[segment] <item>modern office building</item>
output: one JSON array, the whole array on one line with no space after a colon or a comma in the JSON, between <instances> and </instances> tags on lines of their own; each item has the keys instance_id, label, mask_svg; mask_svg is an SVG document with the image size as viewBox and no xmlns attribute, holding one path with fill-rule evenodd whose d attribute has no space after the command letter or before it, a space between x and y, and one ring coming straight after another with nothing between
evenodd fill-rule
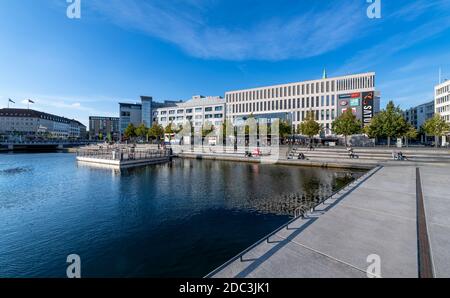
<instances>
[{"instance_id":1,"label":"modern office building","mask_svg":"<svg viewBox=\"0 0 450 298\"><path fill-rule=\"evenodd\" d=\"M90 116L89 119L89 135L90 139L94 140L101 139L107 139L109 136L113 140L120 140L120 135L119 124L120 118L114 117Z\"/></svg>"},{"instance_id":2,"label":"modern office building","mask_svg":"<svg viewBox=\"0 0 450 298\"><path fill-rule=\"evenodd\" d=\"M411 124L412 126L418 130L425 122L427 120L433 117L435 112L435 105L434 101L431 101L424 104L414 107L408 109L403 112L406 122Z\"/></svg>"},{"instance_id":3,"label":"modern office building","mask_svg":"<svg viewBox=\"0 0 450 298\"><path fill-rule=\"evenodd\" d=\"M273 117L274 114L281 115L296 128L306 117L308 112L314 112L315 119L324 126L324 135L332 135L331 126L334 119L349 108L365 125L369 124L375 113L380 111L380 93L375 91L375 72L328 78L325 71L322 79L278 85L226 92L227 116L230 120L235 121L252 115L256 117Z\"/></svg>"},{"instance_id":4,"label":"modern office building","mask_svg":"<svg viewBox=\"0 0 450 298\"><path fill-rule=\"evenodd\" d=\"M84 139L86 136L86 126L76 120L29 109L0 109L0 133L4 134L19 135L29 137L40 137L62 139Z\"/></svg>"},{"instance_id":5,"label":"modern office building","mask_svg":"<svg viewBox=\"0 0 450 298\"><path fill-rule=\"evenodd\" d=\"M125 130L129 125L129 124L133 124L135 126L139 126L142 122L142 105L137 103L134 104L130 103L119 103L120 109L120 116L119 120L120 128L120 133L123 134Z\"/></svg>"},{"instance_id":6,"label":"modern office building","mask_svg":"<svg viewBox=\"0 0 450 298\"><path fill-rule=\"evenodd\" d=\"M185 102L178 102L175 106L162 108L157 109L157 122L164 127L171 123L177 126L184 124L189 121L194 128L199 129L207 123L216 127L220 126L224 122L226 109L225 108L226 101L222 97L216 96L209 96L207 97L198 95L200 96L195 96L191 99Z\"/></svg>"},{"instance_id":7,"label":"modern office building","mask_svg":"<svg viewBox=\"0 0 450 298\"><path fill-rule=\"evenodd\" d=\"M440 84L435 87L435 112L440 114L441 117L448 123L450 123L450 80L446 80ZM442 137L442 145L444 146L448 145L450 138L450 131L447 135Z\"/></svg>"},{"instance_id":8,"label":"modern office building","mask_svg":"<svg viewBox=\"0 0 450 298\"><path fill-rule=\"evenodd\" d=\"M445 121L450 123L450 80L448 80L440 84L435 87L435 112L440 114L440 115Z\"/></svg>"},{"instance_id":9,"label":"modern office building","mask_svg":"<svg viewBox=\"0 0 450 298\"><path fill-rule=\"evenodd\" d=\"M141 103L119 103L120 108L120 112L119 125L120 133L123 134L125 130L131 122L134 126L138 126L143 123L146 127L150 127L156 121L155 112L157 108L175 106L177 102L174 101L156 102L153 101L152 97L146 96L141 96Z\"/></svg>"},{"instance_id":10,"label":"modern office building","mask_svg":"<svg viewBox=\"0 0 450 298\"><path fill-rule=\"evenodd\" d=\"M153 123L153 116L152 105L153 101L152 97L144 96L141 97L142 113L142 123L147 127L151 127Z\"/></svg>"}]
</instances>

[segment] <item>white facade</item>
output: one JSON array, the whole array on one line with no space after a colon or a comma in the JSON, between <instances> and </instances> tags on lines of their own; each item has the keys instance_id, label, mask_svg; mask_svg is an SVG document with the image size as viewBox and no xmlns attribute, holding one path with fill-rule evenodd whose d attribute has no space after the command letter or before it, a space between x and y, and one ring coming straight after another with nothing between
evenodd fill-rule
<instances>
[{"instance_id":1,"label":"white facade","mask_svg":"<svg viewBox=\"0 0 450 298\"><path fill-rule=\"evenodd\" d=\"M189 122L196 128L200 128L207 123L216 127L219 127L225 121L225 100L221 97L211 97L195 96L186 102L178 103L173 107L158 108L156 114L158 124L162 125L164 127L171 123L177 126L183 125L187 122Z\"/></svg>"},{"instance_id":2,"label":"white facade","mask_svg":"<svg viewBox=\"0 0 450 298\"><path fill-rule=\"evenodd\" d=\"M78 121L29 109L0 109L0 133L7 134L19 134L32 136L49 133L52 137L61 139L74 138L83 138L86 131L86 127Z\"/></svg>"},{"instance_id":3,"label":"white facade","mask_svg":"<svg viewBox=\"0 0 450 298\"><path fill-rule=\"evenodd\" d=\"M435 89L435 112L440 114L440 115L446 122L450 123L450 80L436 86Z\"/></svg>"},{"instance_id":4,"label":"white facade","mask_svg":"<svg viewBox=\"0 0 450 298\"><path fill-rule=\"evenodd\" d=\"M290 115L294 129L305 119L309 111L313 111L318 122L323 125L325 134L327 135L331 134L331 125L334 120L342 111L350 107L350 99L353 95L358 94L359 109L353 108L358 118L362 118L362 105L364 92L375 92L375 73L365 73L331 78L327 78L325 74L323 79L264 87L226 92L225 96L227 104L227 118L233 121L240 117L245 117L251 114L255 116L262 116L266 114L277 114L284 113ZM379 111L379 93L376 92L374 106L371 107L375 112ZM347 106L342 105L345 100ZM346 98L340 101L340 97Z\"/></svg>"}]
</instances>

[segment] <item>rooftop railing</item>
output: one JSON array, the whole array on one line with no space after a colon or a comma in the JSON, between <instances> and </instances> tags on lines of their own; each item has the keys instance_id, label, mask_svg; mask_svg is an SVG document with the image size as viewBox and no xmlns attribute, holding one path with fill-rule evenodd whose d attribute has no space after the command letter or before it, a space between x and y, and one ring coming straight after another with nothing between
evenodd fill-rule
<instances>
[{"instance_id":1,"label":"rooftop railing","mask_svg":"<svg viewBox=\"0 0 450 298\"><path fill-rule=\"evenodd\" d=\"M146 150L131 148L83 148L78 150L77 151L77 157L81 157L97 159L112 160L122 161L135 160L142 160L164 158L170 158L171 154L170 150L166 149L157 150L155 149L150 149Z\"/></svg>"}]
</instances>

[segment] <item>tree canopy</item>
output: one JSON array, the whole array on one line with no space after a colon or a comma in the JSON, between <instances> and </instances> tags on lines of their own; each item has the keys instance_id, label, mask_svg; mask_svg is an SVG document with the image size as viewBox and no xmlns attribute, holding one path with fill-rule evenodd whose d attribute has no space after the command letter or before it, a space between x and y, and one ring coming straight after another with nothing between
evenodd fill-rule
<instances>
[{"instance_id":1,"label":"tree canopy","mask_svg":"<svg viewBox=\"0 0 450 298\"><path fill-rule=\"evenodd\" d=\"M361 133L362 129L362 122L356 118L351 109L347 109L346 111L333 121L332 126L332 128L333 132L339 135L344 135L345 139L345 143L347 144L347 136L355 134Z\"/></svg>"},{"instance_id":2,"label":"tree canopy","mask_svg":"<svg viewBox=\"0 0 450 298\"><path fill-rule=\"evenodd\" d=\"M305 121L304 121L300 124L299 129L300 133L311 138L319 134L322 129L321 125L315 120L315 116L313 111L308 111L310 112L307 112Z\"/></svg>"},{"instance_id":3,"label":"tree canopy","mask_svg":"<svg viewBox=\"0 0 450 298\"><path fill-rule=\"evenodd\" d=\"M438 114L437 115L436 113L434 117L429 119L424 123L423 128L424 130L428 135L435 136L436 141L435 142L436 147L438 147L439 143L439 142L438 138L443 136L448 132L450 131L450 124L446 123L444 119Z\"/></svg>"},{"instance_id":4,"label":"tree canopy","mask_svg":"<svg viewBox=\"0 0 450 298\"><path fill-rule=\"evenodd\" d=\"M148 129L146 128L145 124L141 123L135 130L135 133L137 137L144 138L146 137L148 133Z\"/></svg>"},{"instance_id":5,"label":"tree canopy","mask_svg":"<svg viewBox=\"0 0 450 298\"><path fill-rule=\"evenodd\" d=\"M408 128L408 126L399 107L396 107L392 101L390 101L387 106L385 110L382 111L372 119L370 125L366 127L365 132L371 137L386 137L388 142L388 147L390 144L391 138L396 137L400 137L404 136Z\"/></svg>"},{"instance_id":6,"label":"tree canopy","mask_svg":"<svg viewBox=\"0 0 450 298\"><path fill-rule=\"evenodd\" d=\"M164 136L164 128L160 125L156 123L153 123L152 127L148 130L148 134L150 138L155 139L162 139Z\"/></svg>"},{"instance_id":7,"label":"tree canopy","mask_svg":"<svg viewBox=\"0 0 450 298\"><path fill-rule=\"evenodd\" d=\"M131 122L127 127L124 132L125 137L127 138L131 138L136 137L136 129L135 127Z\"/></svg>"}]
</instances>

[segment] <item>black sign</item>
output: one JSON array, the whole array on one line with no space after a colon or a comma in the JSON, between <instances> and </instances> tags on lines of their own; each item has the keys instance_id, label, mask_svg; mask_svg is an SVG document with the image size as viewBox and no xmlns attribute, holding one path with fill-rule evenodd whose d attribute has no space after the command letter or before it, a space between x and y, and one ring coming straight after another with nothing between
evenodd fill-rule
<instances>
[{"instance_id":1,"label":"black sign","mask_svg":"<svg viewBox=\"0 0 450 298\"><path fill-rule=\"evenodd\" d=\"M363 125L365 126L369 125L374 115L374 93L373 91L371 92L366 92L362 93L362 117Z\"/></svg>"}]
</instances>

